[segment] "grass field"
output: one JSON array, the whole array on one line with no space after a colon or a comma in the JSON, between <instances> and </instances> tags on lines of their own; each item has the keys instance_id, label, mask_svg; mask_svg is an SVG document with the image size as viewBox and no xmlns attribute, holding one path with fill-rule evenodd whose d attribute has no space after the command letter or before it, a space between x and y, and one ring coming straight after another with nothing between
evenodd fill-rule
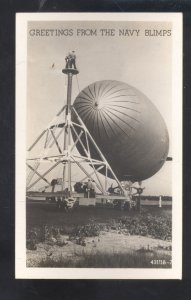
<instances>
[{"instance_id":1,"label":"grass field","mask_svg":"<svg viewBox=\"0 0 191 300\"><path fill-rule=\"evenodd\" d=\"M125 216L129 216L133 217L139 215L138 211L134 211L128 212L115 209L103 208L79 207L68 213L58 210L54 205L50 205L40 204L35 203L33 204L28 204L26 209L27 215L27 225L38 225L42 224L55 225L61 225L65 224L70 225L82 225L87 223L91 219L95 219L96 222L103 222L105 223L112 219L119 218ZM171 218L172 213L171 209L167 208L149 207L141 209L141 214L146 214L150 213L152 216L165 217Z\"/></svg>"}]
</instances>

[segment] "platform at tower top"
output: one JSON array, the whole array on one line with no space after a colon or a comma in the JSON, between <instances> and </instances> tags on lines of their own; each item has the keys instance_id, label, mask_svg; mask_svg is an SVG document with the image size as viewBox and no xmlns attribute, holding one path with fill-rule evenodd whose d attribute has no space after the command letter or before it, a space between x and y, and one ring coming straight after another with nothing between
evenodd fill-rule
<instances>
[{"instance_id":1,"label":"platform at tower top","mask_svg":"<svg viewBox=\"0 0 191 300\"><path fill-rule=\"evenodd\" d=\"M72 68L66 68L61 71L65 74L69 74L70 73L74 75L76 75L80 72L76 69Z\"/></svg>"}]
</instances>

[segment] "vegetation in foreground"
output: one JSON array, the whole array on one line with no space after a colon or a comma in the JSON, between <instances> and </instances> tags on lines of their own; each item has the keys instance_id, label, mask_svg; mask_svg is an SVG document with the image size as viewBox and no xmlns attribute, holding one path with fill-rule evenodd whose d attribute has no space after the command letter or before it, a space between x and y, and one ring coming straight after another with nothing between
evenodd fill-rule
<instances>
[{"instance_id":1,"label":"vegetation in foreground","mask_svg":"<svg viewBox=\"0 0 191 300\"><path fill-rule=\"evenodd\" d=\"M45 258L40 261L37 267L41 267L68 268L68 267L73 268L171 268L171 255L163 254L159 254L154 251L150 251L143 249L141 249L131 253L121 254L114 253L110 254L98 253L96 255L92 253L88 254L84 252L79 258L79 255L76 259L72 258L69 258L61 256L56 260L50 257Z\"/></svg>"},{"instance_id":2,"label":"vegetation in foreground","mask_svg":"<svg viewBox=\"0 0 191 300\"><path fill-rule=\"evenodd\" d=\"M86 248L86 237L98 237L101 231L105 231L109 232L110 230L127 235L137 235L150 237L163 240L171 240L172 228L172 223L171 210L160 210L156 208L142 209L141 213L127 213L119 211L99 209L85 209L72 212L68 214L61 212L43 209L38 207L30 207L28 213L35 209L27 220L27 249L35 251L38 243L43 243L49 245L56 245L61 247L67 245L67 240L65 236L67 235L69 240ZM88 268L171 268L171 252L167 253L162 252L152 249L140 249L136 251L125 253L95 253L87 253L85 248L82 252L70 257L61 255L56 257L51 255L41 259L36 267L40 267L69 268L67 267ZM166 250L172 250L170 248Z\"/></svg>"},{"instance_id":3,"label":"vegetation in foreground","mask_svg":"<svg viewBox=\"0 0 191 300\"><path fill-rule=\"evenodd\" d=\"M70 239L76 240L80 238L92 237L99 236L101 231L106 231L115 230L126 235L134 235L147 236L158 239L165 240L171 240L172 234L172 222L171 215L166 214L164 215L151 214L150 212L146 211L140 214L132 215L125 215L113 217L104 221L101 221L93 217L87 218L86 224L79 224L81 225L73 224L43 224L31 225L27 226L27 249L32 250L37 250L36 244L40 242L45 242L45 243L51 239L55 244L59 243L60 237L62 235L68 235Z\"/></svg>"}]
</instances>

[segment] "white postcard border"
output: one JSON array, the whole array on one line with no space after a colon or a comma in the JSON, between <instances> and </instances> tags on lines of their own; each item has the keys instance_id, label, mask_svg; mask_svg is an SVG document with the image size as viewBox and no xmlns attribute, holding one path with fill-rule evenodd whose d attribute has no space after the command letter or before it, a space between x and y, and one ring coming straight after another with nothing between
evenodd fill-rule
<instances>
[{"instance_id":1,"label":"white postcard border","mask_svg":"<svg viewBox=\"0 0 191 300\"><path fill-rule=\"evenodd\" d=\"M182 279L182 14L180 13L30 13L20 14L16 14L16 206L15 231L16 235L15 252L15 278L52 279ZM172 221L173 225L172 236L172 269L133 269L129 268L125 269L108 268L104 269L84 268L26 268L26 206L25 187L26 175L25 166L26 156L25 152L26 146L26 101L27 71L27 21L75 21L81 20L86 21L146 21L164 21L173 23L173 36L172 40L173 44L172 51L172 97L173 109L172 113L173 117L172 143L173 169L172 175L173 179L173 206Z\"/></svg>"}]
</instances>

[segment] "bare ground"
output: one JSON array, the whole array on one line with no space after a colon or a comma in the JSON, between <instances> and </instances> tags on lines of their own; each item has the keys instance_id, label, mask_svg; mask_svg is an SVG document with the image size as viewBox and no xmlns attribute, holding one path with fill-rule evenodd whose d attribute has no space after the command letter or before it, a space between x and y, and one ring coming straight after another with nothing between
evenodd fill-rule
<instances>
[{"instance_id":1,"label":"bare ground","mask_svg":"<svg viewBox=\"0 0 191 300\"><path fill-rule=\"evenodd\" d=\"M66 244L62 246L55 245L51 245L48 243L41 243L37 244L37 250L33 251L31 250L27 250L27 267L38 267L39 263L44 259L48 257L55 261L61 258L59 257L77 259L85 254L96 254L100 253L109 254L120 254L131 253L138 250L145 250L145 252L154 252L161 255L166 254L171 255L171 241L165 241L148 237L138 236L131 236L123 234L119 234L118 232L112 231L110 232L102 232L99 236L94 238L90 237L84 238L85 246L79 245L74 242L76 241L70 241L69 236L63 235L62 238Z\"/></svg>"}]
</instances>

